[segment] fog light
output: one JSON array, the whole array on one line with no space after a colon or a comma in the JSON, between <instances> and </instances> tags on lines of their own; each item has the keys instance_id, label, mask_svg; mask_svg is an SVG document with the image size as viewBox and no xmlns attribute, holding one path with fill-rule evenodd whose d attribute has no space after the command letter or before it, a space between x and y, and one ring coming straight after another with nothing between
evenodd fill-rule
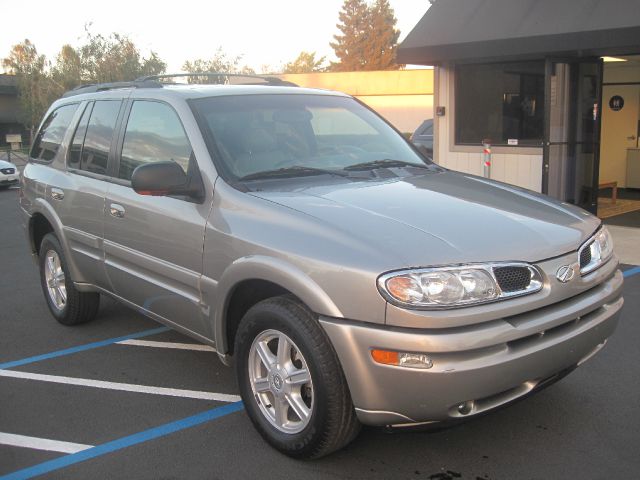
<instances>
[{"instance_id":1,"label":"fog light","mask_svg":"<svg viewBox=\"0 0 640 480\"><path fill-rule=\"evenodd\" d=\"M371 352L372 358L378 363L409 368L422 369L428 369L433 367L433 360L427 355L422 353L404 352L390 351L376 349L372 349Z\"/></svg>"},{"instance_id":2,"label":"fog light","mask_svg":"<svg viewBox=\"0 0 640 480\"><path fill-rule=\"evenodd\" d=\"M457 408L459 413L462 415L466 415L470 413L473 409L474 405L474 401L466 401L466 402L459 404Z\"/></svg>"}]
</instances>

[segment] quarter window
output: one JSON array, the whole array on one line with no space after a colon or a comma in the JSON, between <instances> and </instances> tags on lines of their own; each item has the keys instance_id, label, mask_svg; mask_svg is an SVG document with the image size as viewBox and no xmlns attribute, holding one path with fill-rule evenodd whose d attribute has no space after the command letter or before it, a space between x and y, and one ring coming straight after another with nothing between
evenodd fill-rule
<instances>
[{"instance_id":1,"label":"quarter window","mask_svg":"<svg viewBox=\"0 0 640 480\"><path fill-rule=\"evenodd\" d=\"M114 131L121 103L119 100L107 100L103 101L96 101L88 124L81 156L81 169L90 172L106 175L107 171L108 158Z\"/></svg>"},{"instance_id":2,"label":"quarter window","mask_svg":"<svg viewBox=\"0 0 640 480\"><path fill-rule=\"evenodd\" d=\"M174 161L187 173L190 158L192 154L192 149L183 127L175 111L169 106L163 103L148 101L137 101L133 103L126 129L119 168L118 177L129 181L135 168L144 164L163 161Z\"/></svg>"},{"instance_id":3,"label":"quarter window","mask_svg":"<svg viewBox=\"0 0 640 480\"><path fill-rule=\"evenodd\" d=\"M42 126L36 138L30 154L31 158L49 162L53 160L62 142L64 136L78 107L78 103L62 106L51 113Z\"/></svg>"}]
</instances>

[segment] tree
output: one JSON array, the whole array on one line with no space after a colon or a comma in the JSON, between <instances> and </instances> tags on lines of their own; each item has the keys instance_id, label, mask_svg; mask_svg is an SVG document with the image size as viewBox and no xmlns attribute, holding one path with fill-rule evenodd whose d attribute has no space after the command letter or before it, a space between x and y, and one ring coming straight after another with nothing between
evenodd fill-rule
<instances>
[{"instance_id":1,"label":"tree","mask_svg":"<svg viewBox=\"0 0 640 480\"><path fill-rule=\"evenodd\" d=\"M154 51L147 57L142 56L135 44L126 36L114 33L107 37L100 35L92 35L86 26L87 42L76 49L69 45L64 45L57 57L54 66L50 64L44 55L39 55L34 44L27 39L13 46L7 57L2 60L2 64L6 71L17 76L17 84L22 113L21 121L32 130L37 126L50 104L65 92L83 83L93 83L119 81L131 81L141 76L163 73L167 66Z\"/></svg>"},{"instance_id":2,"label":"tree","mask_svg":"<svg viewBox=\"0 0 640 480\"><path fill-rule=\"evenodd\" d=\"M325 61L326 57L322 57L318 59L315 58L316 52L310 52L302 51L295 60L286 64L283 69L283 73L308 73L322 71L323 69L322 65Z\"/></svg>"},{"instance_id":3,"label":"tree","mask_svg":"<svg viewBox=\"0 0 640 480\"><path fill-rule=\"evenodd\" d=\"M396 63L396 56L400 31L395 28L397 21L388 0L376 0L374 4L370 7L371 18L371 35L372 41L368 43L366 52L367 64L368 69L373 70L388 70L397 69L400 67Z\"/></svg>"},{"instance_id":4,"label":"tree","mask_svg":"<svg viewBox=\"0 0 640 480\"><path fill-rule=\"evenodd\" d=\"M222 51L222 47L218 47L212 58L208 60L204 59L197 59L190 61L186 61L181 68L188 73L225 73L248 74L255 74L254 70L247 66L240 66L241 56L230 57ZM190 83L215 83L225 83L226 79L222 77L218 79L194 76L188 78Z\"/></svg>"},{"instance_id":5,"label":"tree","mask_svg":"<svg viewBox=\"0 0 640 480\"><path fill-rule=\"evenodd\" d=\"M59 90L60 95L66 91L73 89L82 83L82 76L81 59L79 54L71 45L65 44L56 58L56 62L51 71L51 78L54 84L55 88Z\"/></svg>"},{"instance_id":6,"label":"tree","mask_svg":"<svg viewBox=\"0 0 640 480\"><path fill-rule=\"evenodd\" d=\"M165 73L167 64L161 60L153 50L148 58L143 57L133 41L126 36L114 33L107 37L100 34L94 35L87 29L87 42L78 49L80 60L81 75L82 81L96 83L122 81L131 81L141 76Z\"/></svg>"},{"instance_id":7,"label":"tree","mask_svg":"<svg viewBox=\"0 0 640 480\"><path fill-rule=\"evenodd\" d=\"M331 64L331 69L335 71L352 71L363 70L365 65L364 52L369 29L367 24L369 15L369 11L367 3L363 0L345 0L339 15L340 23L336 26L342 35L334 35L335 42L330 43L330 44L340 62Z\"/></svg>"},{"instance_id":8,"label":"tree","mask_svg":"<svg viewBox=\"0 0 640 480\"><path fill-rule=\"evenodd\" d=\"M397 21L388 0L376 0L371 6L364 0L345 0L339 15L340 22L337 26L341 33L334 36L335 42L330 43L340 61L331 64L331 70L336 71L383 70L400 68L395 62L398 38L400 33L395 27Z\"/></svg>"},{"instance_id":9,"label":"tree","mask_svg":"<svg viewBox=\"0 0 640 480\"><path fill-rule=\"evenodd\" d=\"M35 46L26 38L22 43L14 45L9 54L2 62L4 69L9 73L17 76L18 95L21 108L21 121L32 131L39 123L46 110L55 97L52 91L52 85L47 73L47 61L45 55L39 55Z\"/></svg>"}]
</instances>

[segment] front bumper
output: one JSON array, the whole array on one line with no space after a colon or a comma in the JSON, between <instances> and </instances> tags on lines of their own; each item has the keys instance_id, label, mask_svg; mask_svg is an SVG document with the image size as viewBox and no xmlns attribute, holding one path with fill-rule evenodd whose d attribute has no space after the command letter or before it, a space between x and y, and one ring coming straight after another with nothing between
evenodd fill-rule
<instances>
[{"instance_id":1,"label":"front bumper","mask_svg":"<svg viewBox=\"0 0 640 480\"><path fill-rule=\"evenodd\" d=\"M2 186L17 185L19 182L19 176L16 172L16 174L5 175L5 174L0 175L0 185Z\"/></svg>"},{"instance_id":2,"label":"front bumper","mask_svg":"<svg viewBox=\"0 0 640 480\"><path fill-rule=\"evenodd\" d=\"M622 295L623 274L610 264L610 272L604 281L577 295L528 312L475 324L445 328L424 328L374 327L370 325L321 317L321 323L334 345L349 385L359 419L368 425L399 425L467 418L492 409L526 395L557 374L580 364L597 352L615 329L623 302ZM373 361L370 352L372 348L429 354L433 361L433 368L421 370L383 365ZM465 405L462 414L459 409L461 404Z\"/></svg>"}]
</instances>

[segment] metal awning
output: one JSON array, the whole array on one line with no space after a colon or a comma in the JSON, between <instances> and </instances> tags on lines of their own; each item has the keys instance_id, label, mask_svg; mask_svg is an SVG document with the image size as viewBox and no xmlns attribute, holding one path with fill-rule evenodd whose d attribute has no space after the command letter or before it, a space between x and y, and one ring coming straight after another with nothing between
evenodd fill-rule
<instances>
[{"instance_id":1,"label":"metal awning","mask_svg":"<svg viewBox=\"0 0 640 480\"><path fill-rule=\"evenodd\" d=\"M448 61L462 62L508 60L534 58L549 56L586 56L619 55L640 53L640 2L636 0L436 0L400 46L398 52L398 62L406 64L436 65Z\"/></svg>"}]
</instances>

